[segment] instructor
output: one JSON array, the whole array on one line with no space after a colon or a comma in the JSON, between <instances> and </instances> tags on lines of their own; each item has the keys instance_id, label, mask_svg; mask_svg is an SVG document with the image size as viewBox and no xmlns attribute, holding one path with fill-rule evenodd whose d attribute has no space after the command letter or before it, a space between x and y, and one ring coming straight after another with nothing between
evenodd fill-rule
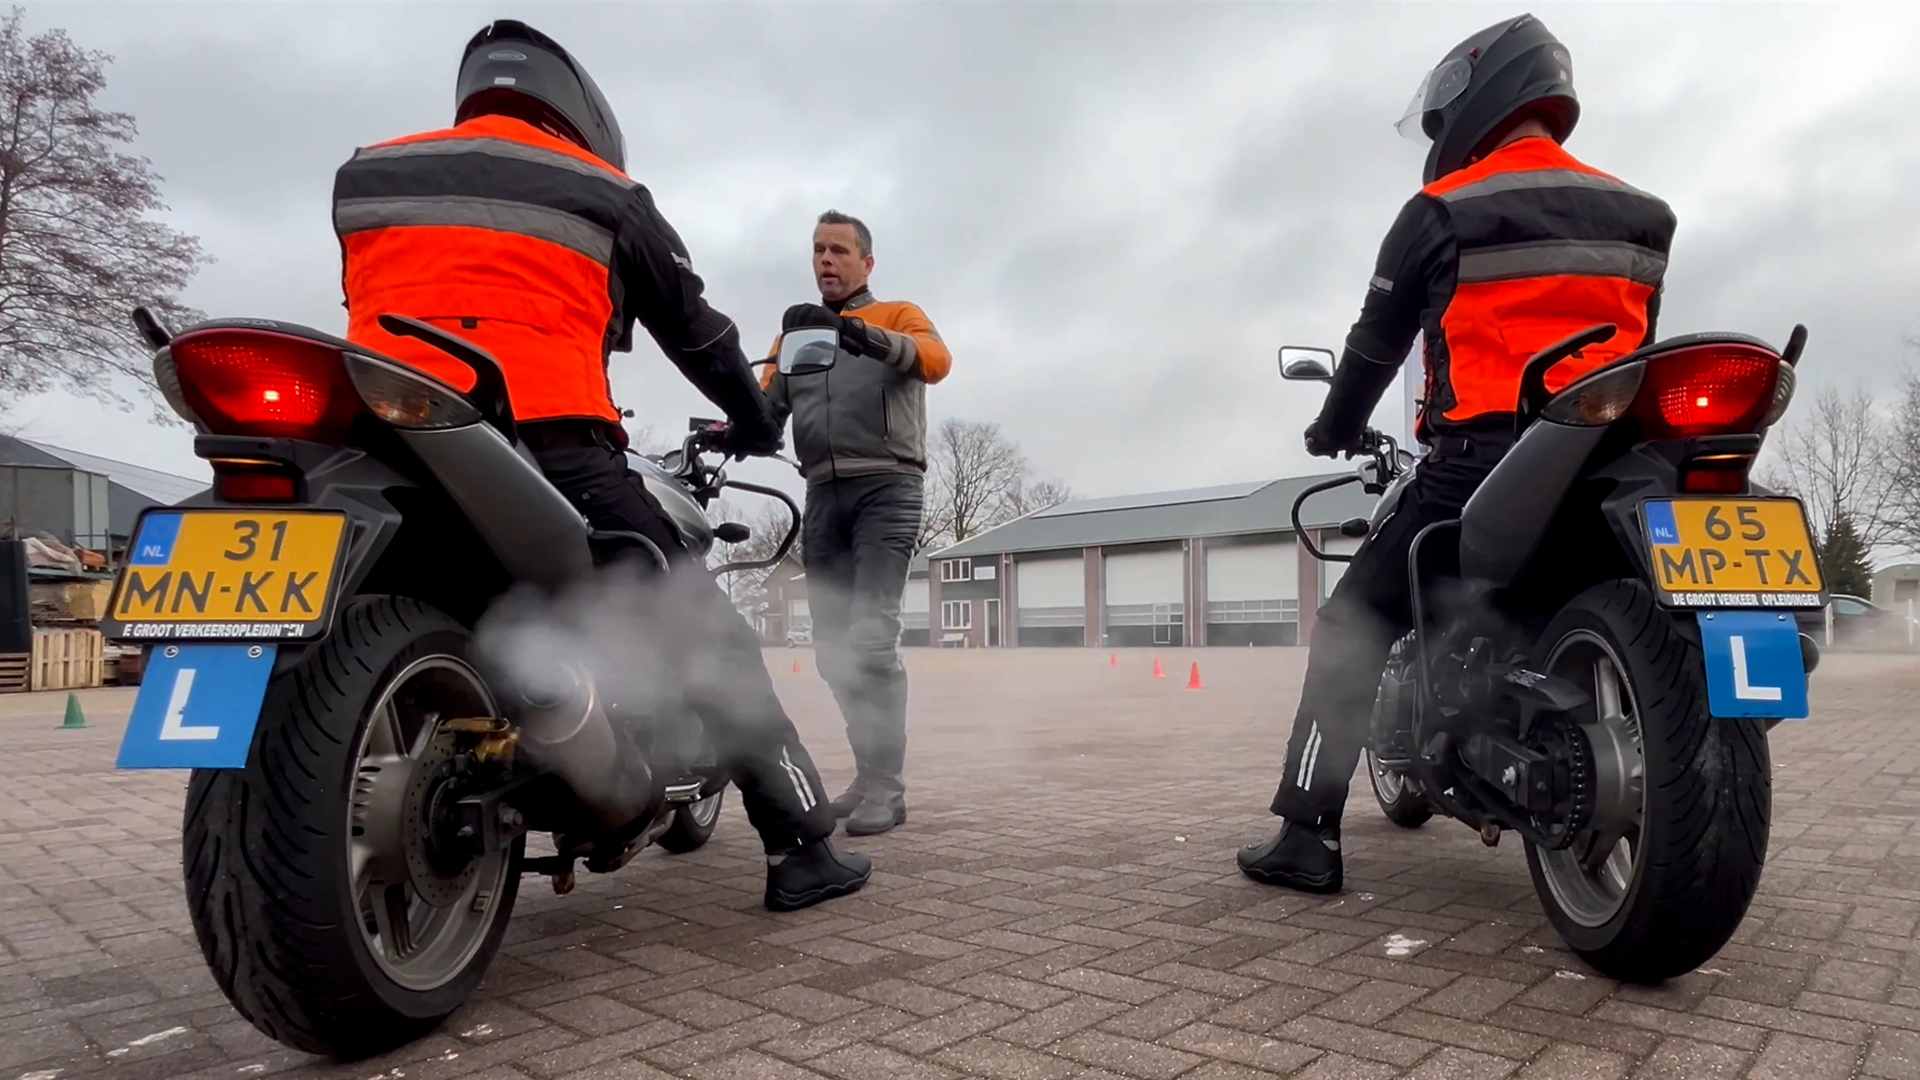
<instances>
[{"instance_id":1,"label":"instructor","mask_svg":"<svg viewBox=\"0 0 1920 1080\"><path fill-rule=\"evenodd\" d=\"M784 313L781 333L806 328L831 329L839 335L839 355L829 368L784 374L769 365L765 381L778 423L793 419L794 441L807 483L803 554L820 669L843 714L856 765L854 782L833 804L851 836L886 832L906 820L904 772L907 678L898 650L903 592L923 520L923 486L926 463L925 387L947 376L951 355L925 314L913 303L877 300L867 286L874 263L871 234L864 222L832 210L816 222L812 262L822 302L797 304Z\"/></svg>"}]
</instances>

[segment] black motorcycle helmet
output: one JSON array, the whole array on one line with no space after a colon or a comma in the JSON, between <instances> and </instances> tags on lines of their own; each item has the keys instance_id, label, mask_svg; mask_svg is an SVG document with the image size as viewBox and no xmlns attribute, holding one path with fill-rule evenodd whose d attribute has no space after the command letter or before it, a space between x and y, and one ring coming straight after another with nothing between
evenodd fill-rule
<instances>
[{"instance_id":1,"label":"black motorcycle helmet","mask_svg":"<svg viewBox=\"0 0 1920 1080\"><path fill-rule=\"evenodd\" d=\"M1541 118L1561 143L1577 125L1580 110L1571 77L1570 52L1531 14L1495 24L1460 43L1426 76L1397 127L1408 138L1428 138L1433 143L1424 167L1425 184L1462 168L1526 119Z\"/></svg>"},{"instance_id":2,"label":"black motorcycle helmet","mask_svg":"<svg viewBox=\"0 0 1920 1080\"><path fill-rule=\"evenodd\" d=\"M615 168L625 170L625 142L616 117L594 81L556 41L525 24L514 20L499 20L482 29L469 41L458 76L456 92L456 124L480 115L502 114L565 130L569 138Z\"/></svg>"}]
</instances>

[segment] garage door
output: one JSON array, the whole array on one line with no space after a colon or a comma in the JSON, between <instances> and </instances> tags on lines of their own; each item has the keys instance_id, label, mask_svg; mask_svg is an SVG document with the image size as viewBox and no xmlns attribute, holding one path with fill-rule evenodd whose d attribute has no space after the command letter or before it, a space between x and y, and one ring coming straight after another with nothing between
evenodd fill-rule
<instances>
[{"instance_id":1,"label":"garage door","mask_svg":"<svg viewBox=\"0 0 1920 1080\"><path fill-rule=\"evenodd\" d=\"M903 643L922 646L928 643L927 634L929 627L930 592L929 581L924 578L908 580L903 596L902 613Z\"/></svg>"},{"instance_id":2,"label":"garage door","mask_svg":"<svg viewBox=\"0 0 1920 1080\"><path fill-rule=\"evenodd\" d=\"M1184 645L1184 553L1176 549L1150 552L1111 554L1104 558L1106 644L1121 646Z\"/></svg>"},{"instance_id":3,"label":"garage door","mask_svg":"<svg viewBox=\"0 0 1920 1080\"><path fill-rule=\"evenodd\" d=\"M1292 540L1237 546L1210 547L1207 551L1206 584L1207 644L1216 646L1289 645L1297 644L1299 549Z\"/></svg>"},{"instance_id":4,"label":"garage door","mask_svg":"<svg viewBox=\"0 0 1920 1080\"><path fill-rule=\"evenodd\" d=\"M1018 604L1018 645L1083 645L1085 635L1085 565L1082 557L1038 560L1021 560L1015 563L1016 596Z\"/></svg>"}]
</instances>

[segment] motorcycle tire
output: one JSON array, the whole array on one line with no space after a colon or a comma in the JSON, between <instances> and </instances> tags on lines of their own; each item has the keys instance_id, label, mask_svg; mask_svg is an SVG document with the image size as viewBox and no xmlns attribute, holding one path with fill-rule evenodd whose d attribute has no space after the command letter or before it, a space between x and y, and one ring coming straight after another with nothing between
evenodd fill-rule
<instances>
[{"instance_id":1,"label":"motorcycle tire","mask_svg":"<svg viewBox=\"0 0 1920 1080\"><path fill-rule=\"evenodd\" d=\"M725 788L696 802L676 808L672 822L657 840L658 845L670 854L686 854L703 847L711 837L717 824L724 802Z\"/></svg>"},{"instance_id":2,"label":"motorcycle tire","mask_svg":"<svg viewBox=\"0 0 1920 1080\"><path fill-rule=\"evenodd\" d=\"M1619 727L1638 730L1641 777L1635 793L1630 782L1613 789L1632 793L1615 805L1640 807L1634 838L1624 854L1617 843L1598 871L1583 869L1578 846L1559 852L1526 845L1531 878L1551 923L1571 948L1597 970L1620 981L1651 984L1689 972L1714 956L1736 932L1757 889L1769 843L1771 759L1762 721L1715 719L1709 711L1699 642L1682 632L1679 616L1658 607L1645 584L1628 578L1596 585L1576 597L1553 619L1542 636L1536 663L1556 675L1589 671L1584 688L1596 696L1585 715L1596 719L1609 709L1599 688L1605 680L1617 688L1612 714L1633 719ZM1618 775L1632 778L1635 753L1628 740ZM1618 675L1606 680L1602 664L1617 665Z\"/></svg>"},{"instance_id":3,"label":"motorcycle tire","mask_svg":"<svg viewBox=\"0 0 1920 1080\"><path fill-rule=\"evenodd\" d=\"M1396 773L1383 769L1375 760L1372 750L1368 749L1365 755L1365 763L1376 800L1385 815L1392 823L1403 828L1414 829L1423 826L1434 814L1426 796L1410 781Z\"/></svg>"},{"instance_id":4,"label":"motorcycle tire","mask_svg":"<svg viewBox=\"0 0 1920 1080\"><path fill-rule=\"evenodd\" d=\"M190 779L183 828L183 859L191 922L214 978L239 1013L270 1038L300 1050L348 1061L391 1050L426 1034L469 999L498 949L516 899L524 840L471 863L466 892L438 896L436 905L404 885L370 884L366 896L379 896L387 919L378 938L403 951L417 943L435 967L412 970L386 952L376 958L374 922L351 876L356 839L385 834L369 823L365 792L404 790L369 786L376 707L389 703L394 745L442 746L430 727L442 707L492 708L484 686L466 665L472 635L453 617L405 597L356 598L342 607L330 636L272 676L246 768L195 771ZM392 769L413 791L421 772ZM415 717L416 737L406 738L402 710ZM407 828L392 827L406 851Z\"/></svg>"}]
</instances>

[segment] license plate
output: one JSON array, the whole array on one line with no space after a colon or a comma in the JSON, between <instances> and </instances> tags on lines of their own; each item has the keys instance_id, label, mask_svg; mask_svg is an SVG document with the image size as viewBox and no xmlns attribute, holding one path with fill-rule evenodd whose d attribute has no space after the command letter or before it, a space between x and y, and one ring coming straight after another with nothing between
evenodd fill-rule
<instances>
[{"instance_id":1,"label":"license plate","mask_svg":"<svg viewBox=\"0 0 1920 1080\"><path fill-rule=\"evenodd\" d=\"M1649 500L1641 505L1655 585L1664 603L1678 607L1719 608L1815 608L1821 606L1824 586L1803 508L1796 499L1691 499Z\"/></svg>"},{"instance_id":2,"label":"license plate","mask_svg":"<svg viewBox=\"0 0 1920 1080\"><path fill-rule=\"evenodd\" d=\"M276 657L276 645L156 645L132 711L115 767L122 769L245 768Z\"/></svg>"},{"instance_id":3,"label":"license plate","mask_svg":"<svg viewBox=\"0 0 1920 1080\"><path fill-rule=\"evenodd\" d=\"M1809 713L1807 681L1797 625L1792 613L1755 611L1715 611L1697 613L1706 672L1710 715L1720 718L1805 719Z\"/></svg>"},{"instance_id":4,"label":"license plate","mask_svg":"<svg viewBox=\"0 0 1920 1080\"><path fill-rule=\"evenodd\" d=\"M102 629L107 637L124 640L211 640L294 641L323 635L333 606L345 546L346 516L332 511L252 511L165 509L145 512L138 525L125 568L120 572Z\"/></svg>"}]
</instances>

